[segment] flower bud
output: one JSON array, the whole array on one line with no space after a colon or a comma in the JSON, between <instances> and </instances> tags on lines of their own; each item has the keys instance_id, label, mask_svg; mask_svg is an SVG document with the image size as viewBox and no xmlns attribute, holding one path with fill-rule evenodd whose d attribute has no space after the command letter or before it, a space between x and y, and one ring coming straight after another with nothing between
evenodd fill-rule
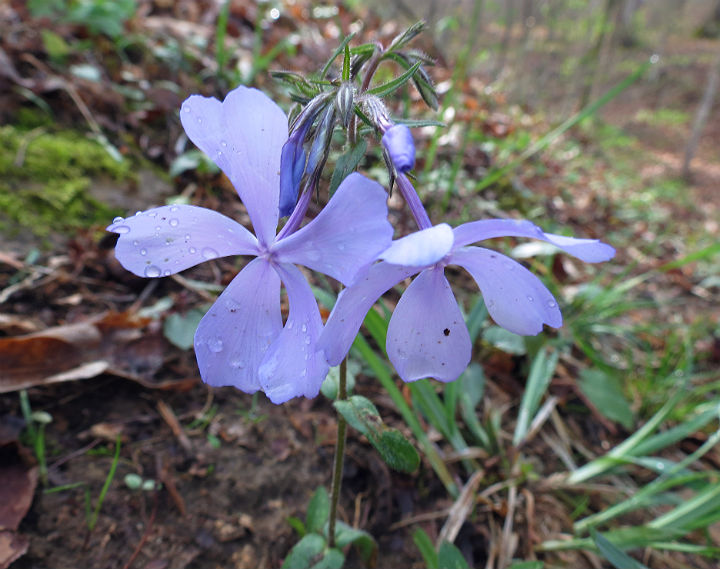
<instances>
[{"instance_id":1,"label":"flower bud","mask_svg":"<svg viewBox=\"0 0 720 569\"><path fill-rule=\"evenodd\" d=\"M351 118L353 114L354 104L354 86L349 82L344 82L337 91L335 102L339 117L344 127L348 127Z\"/></svg>"},{"instance_id":2,"label":"flower bud","mask_svg":"<svg viewBox=\"0 0 720 569\"><path fill-rule=\"evenodd\" d=\"M386 150L396 170L401 173L409 171L414 167L415 159L415 147L410 128L405 125L397 124L387 129L382 138L382 143Z\"/></svg>"}]
</instances>

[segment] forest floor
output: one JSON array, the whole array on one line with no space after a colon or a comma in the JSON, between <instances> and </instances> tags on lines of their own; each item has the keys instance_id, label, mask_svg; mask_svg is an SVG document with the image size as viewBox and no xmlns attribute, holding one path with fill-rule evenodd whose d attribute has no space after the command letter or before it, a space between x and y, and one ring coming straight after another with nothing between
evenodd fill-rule
<instances>
[{"instance_id":1,"label":"forest floor","mask_svg":"<svg viewBox=\"0 0 720 569\"><path fill-rule=\"evenodd\" d=\"M170 178L164 173L175 157L181 130L176 115L182 98L210 80L173 59L157 38L193 33L212 43L215 32L201 2L185 1L172 8L136 16L129 24L134 33L148 35L147 50L131 46L118 58L115 45L77 25L40 23L71 47L82 41L93 49L65 48L37 34L38 25L19 2L8 3L0 17L9 23L0 42L0 122L18 129L2 133L13 145L0 164L12 162L15 173L31 160L35 138L81 130L107 134L107 141L133 165L110 176L92 173L88 185L66 191L90 192L92 199L78 206L77 193L60 207L35 192L26 208L47 208L45 217L6 219L0 262L0 355L13 366L0 366L0 454L0 502L22 511L15 527L0 528L0 567L15 555L14 568L180 569L277 568L298 537L286 519L304 516L310 498L319 485L329 487L337 418L330 401L323 397L274 406L263 396L246 395L231 388L210 389L200 382L192 349L181 349L168 340L170 315L184 317L212 302L213 294L198 282L226 285L239 268L233 259L219 259L172 278L147 281L125 272L113 257L113 236L103 233L102 217L147 208L175 195L241 219L244 212L231 187L217 176L186 171ZM614 273L641 274L716 242L720 220L720 113L715 106L693 165L692 182L681 182L678 174L691 121L703 89L709 62L691 57L713 47L706 39L670 43L665 70L654 82L642 81L604 108L601 124L577 129L518 173L513 183L532 190L545 213L579 234L601 237L619 248ZM453 502L425 460L413 475L390 471L364 437L350 430L341 500L340 519L373 535L379 543L378 567L423 567L411 533L417 525L436 538ZM662 307L629 316L666 319L709 331L692 341L699 371L716 370L720 361L717 267L703 260L653 275L633 293L662 302ZM532 546L572 531L571 507L562 495L541 489L564 466L543 438L522 450L532 457L539 477L523 491L535 496L518 515L516 557L545 559L550 566L599 567L590 553L535 554ZM632 432L586 409L566 378L556 378L549 390L560 397L559 410L594 454L600 454ZM282 51L273 66L316 69L336 42L336 20L313 21L296 13L264 31L267 46L277 45L284 35L312 28L316 41L301 42L293 59ZM479 567L484 565L508 503L489 494L462 528L454 544ZM487 381L485 408L517 406L523 383L523 359L494 351L482 364ZM52 421L43 427L47 477L40 481L17 390L26 388L32 412L45 411ZM371 376L360 373L356 390L373 400L387 422L409 434L394 405ZM228 35L251 50L255 15L250 7L231 13ZM712 567L712 563L677 553L669 566ZM638 417L648 412L639 390L628 393ZM571 196L575 186L593 189L569 204L560 198L564 187ZM146 490L132 489L124 482L129 473L151 482ZM186 45L193 66L202 68L208 56ZM540 119L530 120L533 136L540 136L552 126ZM383 28L367 14L367 29L381 29L385 41L398 29ZM480 152L470 147L465 170L474 171ZM101 79L82 77L81 64L99 69ZM255 84L271 89L265 70L257 70ZM479 459L489 473L496 466L496 456ZM338 20L348 27L355 16L341 10ZM361 559L350 552L348 567L362 567ZM51 120L37 119L37 108L48 108ZM458 149L450 143L439 153L439 160ZM437 68L438 83L452 71ZM80 229L73 216L90 223ZM131 104L138 92L144 104Z\"/></svg>"}]
</instances>

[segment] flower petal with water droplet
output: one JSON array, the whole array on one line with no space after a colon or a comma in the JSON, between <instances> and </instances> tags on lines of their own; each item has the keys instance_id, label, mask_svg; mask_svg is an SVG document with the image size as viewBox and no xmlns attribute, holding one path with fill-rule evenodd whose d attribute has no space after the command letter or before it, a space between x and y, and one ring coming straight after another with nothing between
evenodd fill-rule
<instances>
[{"instance_id":1,"label":"flower petal with water droplet","mask_svg":"<svg viewBox=\"0 0 720 569\"><path fill-rule=\"evenodd\" d=\"M258 254L257 240L248 230L233 220L217 212L195 206L184 205L159 207L123 220L120 225L112 224L107 229L120 234L116 247L116 257L124 267L139 276L154 278L179 272L211 258L239 254Z\"/></svg>"},{"instance_id":2,"label":"flower petal with water droplet","mask_svg":"<svg viewBox=\"0 0 720 569\"><path fill-rule=\"evenodd\" d=\"M535 335L542 331L544 323L557 328L562 325L562 316L553 296L537 277L520 264L506 256L491 250L478 247L465 247L453 252L449 261L466 269L478 284L489 312L497 324L510 331L522 335Z\"/></svg>"},{"instance_id":3,"label":"flower petal with water droplet","mask_svg":"<svg viewBox=\"0 0 720 569\"><path fill-rule=\"evenodd\" d=\"M230 283L202 319L195 334L194 343L198 364L203 381L213 386L231 385L249 394L261 388L258 378L258 368L268 348L277 337L282 327L280 307L280 281L277 274L266 260L256 257Z\"/></svg>"}]
</instances>

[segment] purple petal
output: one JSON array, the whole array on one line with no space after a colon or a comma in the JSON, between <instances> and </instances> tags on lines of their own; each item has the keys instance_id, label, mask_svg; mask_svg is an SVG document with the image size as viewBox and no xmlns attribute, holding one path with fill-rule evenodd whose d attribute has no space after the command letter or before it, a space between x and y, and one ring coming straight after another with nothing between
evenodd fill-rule
<instances>
[{"instance_id":1,"label":"purple petal","mask_svg":"<svg viewBox=\"0 0 720 569\"><path fill-rule=\"evenodd\" d=\"M322 323L317 304L309 285L298 268L288 263L275 266L287 290L290 311L286 324L277 339L268 349L259 369L260 384L263 390L273 403L278 404L298 396L313 397L317 395L329 369L323 353L316 350L316 341L322 328Z\"/></svg>"},{"instance_id":2,"label":"purple petal","mask_svg":"<svg viewBox=\"0 0 720 569\"><path fill-rule=\"evenodd\" d=\"M222 169L232 182L248 211L257 235L262 243L270 244L274 237L278 219L279 175L281 152L288 135L286 116L276 104L260 91L240 86L229 93L221 104L217 99L193 95L183 103L180 118L188 137Z\"/></svg>"},{"instance_id":3,"label":"purple petal","mask_svg":"<svg viewBox=\"0 0 720 569\"><path fill-rule=\"evenodd\" d=\"M514 333L522 335L535 335L542 331L544 323L556 328L562 326L562 316L555 299L541 281L519 263L497 252L477 247L465 247L453 252L450 262L461 266L469 272L479 286L490 314L497 324Z\"/></svg>"},{"instance_id":4,"label":"purple petal","mask_svg":"<svg viewBox=\"0 0 720 569\"><path fill-rule=\"evenodd\" d=\"M386 131L382 138L382 143L388 153L393 164L398 172L406 172L410 170L414 167L415 159L415 150L413 138L410 128L405 125L395 124Z\"/></svg>"},{"instance_id":5,"label":"purple petal","mask_svg":"<svg viewBox=\"0 0 720 569\"><path fill-rule=\"evenodd\" d=\"M389 324L386 344L388 356L401 378L408 382L430 377L446 382L457 379L471 360L471 342L465 322L442 268L434 267L421 272L413 281L402 296L394 311Z\"/></svg>"},{"instance_id":6,"label":"purple petal","mask_svg":"<svg viewBox=\"0 0 720 569\"><path fill-rule=\"evenodd\" d=\"M419 271L417 267L405 267L381 262L374 265L352 286L341 291L334 307L318 340L318 349L323 350L329 365L338 365L347 354L358 332L367 313L379 297L396 284Z\"/></svg>"},{"instance_id":7,"label":"purple petal","mask_svg":"<svg viewBox=\"0 0 720 569\"><path fill-rule=\"evenodd\" d=\"M115 250L117 259L127 269L138 276L147 277L169 276L209 259L231 255L256 254L258 250L257 240L250 232L237 222L217 212L204 208L186 205L175 205L155 208L128 218L115 220L106 230L120 234Z\"/></svg>"},{"instance_id":8,"label":"purple petal","mask_svg":"<svg viewBox=\"0 0 720 569\"><path fill-rule=\"evenodd\" d=\"M491 219L472 222L463 224L454 229L455 237L455 246L460 247L486 239L509 236L535 238L553 244L567 253L587 262L600 262L609 260L614 256L615 250L611 246L594 239L576 239L543 232L539 227L526 220Z\"/></svg>"},{"instance_id":9,"label":"purple petal","mask_svg":"<svg viewBox=\"0 0 720 569\"><path fill-rule=\"evenodd\" d=\"M203 381L213 386L231 385L247 393L253 393L261 388L258 376L258 368L269 346L279 336L282 326L282 319L280 309L280 279L266 259L256 258L247 265L233 280L202 319L195 334L194 344L199 368Z\"/></svg>"},{"instance_id":10,"label":"purple petal","mask_svg":"<svg viewBox=\"0 0 720 569\"><path fill-rule=\"evenodd\" d=\"M426 267L436 263L449 253L453 246L454 236L452 228L447 224L443 223L414 233L394 241L391 246L380 255L380 259L392 264L409 266Z\"/></svg>"},{"instance_id":11,"label":"purple petal","mask_svg":"<svg viewBox=\"0 0 720 569\"><path fill-rule=\"evenodd\" d=\"M300 183L305 170L306 156L303 146L306 131L297 131L294 135L289 138L283 147L281 155L280 188L279 206L280 216L289 216L295 207L298 197Z\"/></svg>"},{"instance_id":12,"label":"purple petal","mask_svg":"<svg viewBox=\"0 0 720 569\"><path fill-rule=\"evenodd\" d=\"M293 234L278 241L274 247L278 259L283 262L300 264L328 275L347 285L351 284L360 270L375 260L380 253L390 245L392 237L392 228L387 219L386 191L379 184L353 172L345 179L327 205L314 220Z\"/></svg>"}]
</instances>

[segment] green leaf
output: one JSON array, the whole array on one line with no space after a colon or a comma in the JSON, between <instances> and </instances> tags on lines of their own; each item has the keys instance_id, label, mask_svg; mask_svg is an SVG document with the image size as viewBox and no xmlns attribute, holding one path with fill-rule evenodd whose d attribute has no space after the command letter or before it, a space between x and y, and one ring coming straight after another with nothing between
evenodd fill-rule
<instances>
[{"instance_id":1,"label":"green leaf","mask_svg":"<svg viewBox=\"0 0 720 569\"><path fill-rule=\"evenodd\" d=\"M338 47L334 51L324 66L319 76L321 80L324 79L337 56L345 51L345 48L353 38L355 34L350 34L344 38Z\"/></svg>"},{"instance_id":2,"label":"green leaf","mask_svg":"<svg viewBox=\"0 0 720 569\"><path fill-rule=\"evenodd\" d=\"M309 569L313 560L317 556L325 549L326 543L325 539L320 535L313 533L305 536L292 548L282 564L282 569Z\"/></svg>"},{"instance_id":3,"label":"green leaf","mask_svg":"<svg viewBox=\"0 0 720 569\"><path fill-rule=\"evenodd\" d=\"M549 352L546 348L538 352L533 361L519 410L517 423L512 443L517 446L521 443L527 434L540 402L548 387L557 366L559 356L558 352Z\"/></svg>"},{"instance_id":4,"label":"green leaf","mask_svg":"<svg viewBox=\"0 0 720 569\"><path fill-rule=\"evenodd\" d=\"M333 548L326 551L323 557L316 564L312 565L311 569L342 569L345 561L345 555L338 549Z\"/></svg>"},{"instance_id":5,"label":"green leaf","mask_svg":"<svg viewBox=\"0 0 720 569\"><path fill-rule=\"evenodd\" d=\"M619 422L626 428L631 428L633 424L633 414L629 404L622 390L621 384L617 378L597 368L581 370L579 386L581 390L603 415L612 420Z\"/></svg>"},{"instance_id":6,"label":"green leaf","mask_svg":"<svg viewBox=\"0 0 720 569\"><path fill-rule=\"evenodd\" d=\"M321 390L324 396L331 400L336 400L339 389L339 366L335 366L331 367L326 378L322 383ZM346 378L347 384L346 388L348 393L351 393L355 385L355 377L360 371L360 365L355 359L348 359L347 366L347 376Z\"/></svg>"},{"instance_id":7,"label":"green leaf","mask_svg":"<svg viewBox=\"0 0 720 569\"><path fill-rule=\"evenodd\" d=\"M427 533L423 529L419 528L413 532L413 541L418 548L425 562L427 569L440 569L439 566L438 554L435 550L434 545Z\"/></svg>"},{"instance_id":8,"label":"green leaf","mask_svg":"<svg viewBox=\"0 0 720 569\"><path fill-rule=\"evenodd\" d=\"M385 462L392 468L404 472L412 472L419 466L419 456L413 445L397 430L386 427L373 403L363 396L353 395L347 399L333 402L335 407L351 426L367 437L370 442L378 451Z\"/></svg>"},{"instance_id":9,"label":"green leaf","mask_svg":"<svg viewBox=\"0 0 720 569\"><path fill-rule=\"evenodd\" d=\"M335 407L351 426L367 437L378 436L382 427L382 420L377 409L371 401L363 396L357 395L353 395L344 400L333 402Z\"/></svg>"},{"instance_id":10,"label":"green leaf","mask_svg":"<svg viewBox=\"0 0 720 569\"><path fill-rule=\"evenodd\" d=\"M422 62L417 62L402 74L396 78L383 84L368 90L366 93L382 97L393 92L403 85L412 78L415 73L421 66Z\"/></svg>"},{"instance_id":11,"label":"green leaf","mask_svg":"<svg viewBox=\"0 0 720 569\"><path fill-rule=\"evenodd\" d=\"M395 429L389 429L382 432L380 438L376 441L370 440L378 451L385 462L392 468L399 471L408 473L413 472L418 468L420 462L420 458L418 453L414 446L407 440L401 432Z\"/></svg>"},{"instance_id":12,"label":"green leaf","mask_svg":"<svg viewBox=\"0 0 720 569\"><path fill-rule=\"evenodd\" d=\"M186 350L193 346L195 332L200 321L204 315L205 311L195 308L182 315L178 313L170 314L163 323L163 334L172 344L181 349Z\"/></svg>"},{"instance_id":13,"label":"green leaf","mask_svg":"<svg viewBox=\"0 0 720 569\"><path fill-rule=\"evenodd\" d=\"M391 50L395 51L400 49L410 42L427 28L427 23L421 20L412 25L393 39L387 51Z\"/></svg>"},{"instance_id":14,"label":"green leaf","mask_svg":"<svg viewBox=\"0 0 720 569\"><path fill-rule=\"evenodd\" d=\"M444 569L469 569L469 565L458 548L454 545L445 541L441 545L438 554L438 566Z\"/></svg>"},{"instance_id":15,"label":"green leaf","mask_svg":"<svg viewBox=\"0 0 720 569\"><path fill-rule=\"evenodd\" d=\"M330 500L326 489L322 485L315 492L309 503L306 518L306 526L308 532L312 532L319 533L328 519L330 508Z\"/></svg>"},{"instance_id":16,"label":"green leaf","mask_svg":"<svg viewBox=\"0 0 720 569\"><path fill-rule=\"evenodd\" d=\"M495 347L507 353L515 355L525 355L527 352L524 337L513 333L499 326L491 326L486 329L482 335L483 339Z\"/></svg>"},{"instance_id":17,"label":"green leaf","mask_svg":"<svg viewBox=\"0 0 720 569\"><path fill-rule=\"evenodd\" d=\"M370 565L370 561L376 556L378 547L377 544L371 535L365 531L354 528L341 521L337 521L335 528L336 546L341 549L351 544L357 547L365 563Z\"/></svg>"},{"instance_id":18,"label":"green leaf","mask_svg":"<svg viewBox=\"0 0 720 569\"><path fill-rule=\"evenodd\" d=\"M614 545L607 539L592 528L590 531L592 538L599 550L612 565L617 569L648 569L646 566L632 558Z\"/></svg>"},{"instance_id":19,"label":"green leaf","mask_svg":"<svg viewBox=\"0 0 720 569\"><path fill-rule=\"evenodd\" d=\"M307 530L303 521L296 517L291 516L286 519L288 523L298 534L301 538L307 534Z\"/></svg>"},{"instance_id":20,"label":"green leaf","mask_svg":"<svg viewBox=\"0 0 720 569\"><path fill-rule=\"evenodd\" d=\"M339 157L332 175L330 185L330 196L333 195L343 180L358 167L365 155L367 144L366 139L360 139L356 145Z\"/></svg>"}]
</instances>

